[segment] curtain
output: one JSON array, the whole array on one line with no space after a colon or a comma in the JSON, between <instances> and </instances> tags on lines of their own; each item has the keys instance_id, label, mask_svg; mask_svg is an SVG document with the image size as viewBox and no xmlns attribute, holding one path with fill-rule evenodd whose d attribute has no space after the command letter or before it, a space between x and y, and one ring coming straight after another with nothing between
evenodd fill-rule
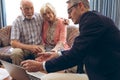
<instances>
[{"instance_id":1,"label":"curtain","mask_svg":"<svg viewBox=\"0 0 120 80\"><path fill-rule=\"evenodd\" d=\"M115 23L118 28L120 29L120 8L119 10L120 4L120 0L90 0L90 6L91 10L95 10L102 13L104 15L111 18Z\"/></svg>"},{"instance_id":2,"label":"curtain","mask_svg":"<svg viewBox=\"0 0 120 80\"><path fill-rule=\"evenodd\" d=\"M1 27L6 26L6 13L5 8L6 10L5 5L5 0L0 0L0 28L3 28Z\"/></svg>"}]
</instances>

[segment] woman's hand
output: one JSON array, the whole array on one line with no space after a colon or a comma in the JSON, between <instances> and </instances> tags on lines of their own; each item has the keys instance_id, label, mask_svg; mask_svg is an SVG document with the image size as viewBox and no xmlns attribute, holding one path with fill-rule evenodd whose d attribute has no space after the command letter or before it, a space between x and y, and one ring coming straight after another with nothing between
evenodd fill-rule
<instances>
[{"instance_id":1,"label":"woman's hand","mask_svg":"<svg viewBox=\"0 0 120 80\"><path fill-rule=\"evenodd\" d=\"M55 58L59 56L58 53L54 52L47 52L43 53L39 53L37 58L34 60L41 62L49 60Z\"/></svg>"}]
</instances>

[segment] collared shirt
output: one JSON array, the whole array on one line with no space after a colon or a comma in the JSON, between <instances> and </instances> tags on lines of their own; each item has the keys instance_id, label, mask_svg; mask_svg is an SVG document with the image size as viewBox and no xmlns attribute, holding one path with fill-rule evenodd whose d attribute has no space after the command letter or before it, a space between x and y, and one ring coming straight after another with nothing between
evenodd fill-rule
<instances>
[{"instance_id":1,"label":"collared shirt","mask_svg":"<svg viewBox=\"0 0 120 80\"><path fill-rule=\"evenodd\" d=\"M41 43L41 35L42 31L41 33L43 20L42 17L39 15L41 14L35 13L32 18L33 19L26 19L23 15L18 17L17 18L13 23L11 31L11 40L15 39L20 41L21 42L25 44L36 44L36 45Z\"/></svg>"}]
</instances>

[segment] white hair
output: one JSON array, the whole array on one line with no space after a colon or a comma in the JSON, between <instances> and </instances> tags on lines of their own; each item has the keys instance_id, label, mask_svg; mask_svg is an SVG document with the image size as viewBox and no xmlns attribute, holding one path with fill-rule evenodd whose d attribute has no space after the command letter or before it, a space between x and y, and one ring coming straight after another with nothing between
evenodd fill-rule
<instances>
[{"instance_id":1,"label":"white hair","mask_svg":"<svg viewBox=\"0 0 120 80\"><path fill-rule=\"evenodd\" d=\"M33 6L33 2L30 0L21 0L20 5L20 7L24 7L22 6L26 3L31 3Z\"/></svg>"}]
</instances>

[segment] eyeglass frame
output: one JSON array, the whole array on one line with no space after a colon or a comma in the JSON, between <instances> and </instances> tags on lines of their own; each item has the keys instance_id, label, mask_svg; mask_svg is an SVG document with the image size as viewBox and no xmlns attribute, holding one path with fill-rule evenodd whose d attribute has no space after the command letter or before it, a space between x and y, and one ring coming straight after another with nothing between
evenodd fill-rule
<instances>
[{"instance_id":1,"label":"eyeglass frame","mask_svg":"<svg viewBox=\"0 0 120 80\"><path fill-rule=\"evenodd\" d=\"M77 3L73 5L69 8L68 9L67 11L69 15L72 11L72 8L77 6L79 3Z\"/></svg>"}]
</instances>

